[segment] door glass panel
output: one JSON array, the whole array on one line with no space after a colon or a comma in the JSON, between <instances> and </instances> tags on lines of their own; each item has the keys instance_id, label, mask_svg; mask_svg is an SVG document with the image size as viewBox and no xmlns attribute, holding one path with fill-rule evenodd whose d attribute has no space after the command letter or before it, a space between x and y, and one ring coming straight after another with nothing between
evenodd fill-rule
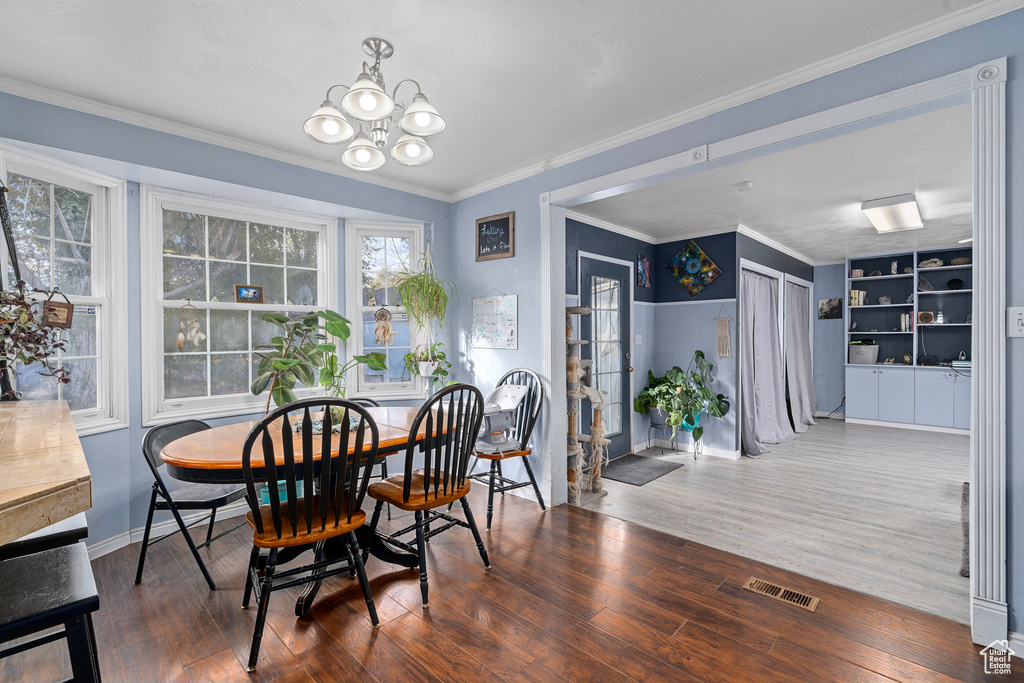
<instances>
[{"instance_id":1,"label":"door glass panel","mask_svg":"<svg viewBox=\"0 0 1024 683\"><path fill-rule=\"evenodd\" d=\"M602 423L606 437L622 431L621 416L621 379L620 374L622 367L620 356L621 350L619 321L621 313L619 305L621 280L594 275L591 278L591 300L594 311L593 318L593 363L594 387L605 393L605 408L602 412Z\"/></svg>"}]
</instances>

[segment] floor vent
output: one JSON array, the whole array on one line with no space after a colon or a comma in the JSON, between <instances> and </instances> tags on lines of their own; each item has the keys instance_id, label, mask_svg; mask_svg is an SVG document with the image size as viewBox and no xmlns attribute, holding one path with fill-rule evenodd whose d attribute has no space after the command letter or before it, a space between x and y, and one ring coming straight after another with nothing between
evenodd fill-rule
<instances>
[{"instance_id":1,"label":"floor vent","mask_svg":"<svg viewBox=\"0 0 1024 683\"><path fill-rule=\"evenodd\" d=\"M764 580L752 577L744 584L743 588L779 601L795 605L814 613L819 603L819 598L810 596L793 590L782 587Z\"/></svg>"}]
</instances>

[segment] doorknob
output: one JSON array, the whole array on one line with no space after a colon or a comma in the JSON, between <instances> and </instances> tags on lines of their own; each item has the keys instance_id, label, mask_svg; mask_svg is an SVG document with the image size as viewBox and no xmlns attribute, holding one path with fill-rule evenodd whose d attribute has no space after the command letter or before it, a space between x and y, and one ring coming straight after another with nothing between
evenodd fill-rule
<instances>
[{"instance_id":1,"label":"doorknob","mask_svg":"<svg viewBox=\"0 0 1024 683\"><path fill-rule=\"evenodd\" d=\"M633 371L633 367L631 366L627 366L626 369L626 371L631 373Z\"/></svg>"}]
</instances>

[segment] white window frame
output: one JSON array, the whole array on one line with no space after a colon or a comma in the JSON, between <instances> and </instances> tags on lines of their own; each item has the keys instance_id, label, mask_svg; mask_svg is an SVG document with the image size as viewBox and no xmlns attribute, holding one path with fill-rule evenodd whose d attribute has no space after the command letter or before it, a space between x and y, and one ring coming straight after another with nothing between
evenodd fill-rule
<instances>
[{"instance_id":1,"label":"white window frame","mask_svg":"<svg viewBox=\"0 0 1024 683\"><path fill-rule=\"evenodd\" d=\"M255 396L249 393L218 396L175 399L164 399L164 370L163 331L165 302L163 296L163 209L190 211L201 214L285 227L318 231L321 235L317 256L318 288L316 309L338 309L338 255L337 244L338 222L336 218L296 212L203 195L142 185L140 193L140 261L142 265L142 333L143 423L147 426L188 418L210 418L262 413L266 405L266 394ZM203 302L200 309L269 312L307 311L311 307L280 304L242 304L231 302ZM299 398L321 393L317 388L295 390Z\"/></svg>"},{"instance_id":2,"label":"white window frame","mask_svg":"<svg viewBox=\"0 0 1024 683\"><path fill-rule=\"evenodd\" d=\"M92 295L68 297L78 306L97 306L98 312L96 324L98 361L97 382L97 408L72 411L79 437L121 429L129 427L128 384L127 245L127 182L35 153L0 143L0 174L6 183L10 171L46 182L91 192L98 187L96 210L91 228ZM5 245L2 249L2 267L6 276L8 257Z\"/></svg>"},{"instance_id":3,"label":"white window frame","mask_svg":"<svg viewBox=\"0 0 1024 683\"><path fill-rule=\"evenodd\" d=\"M362 312L374 310L374 307L364 307L361 302L362 285L361 238L365 236L390 237L408 237L410 241L410 262L413 267L418 264L425 251L424 223L345 220L346 301L346 317L352 321L353 332L347 344L348 358L364 353L362 339ZM355 382L349 381L350 397L383 400L421 399L427 397L429 387L426 380L416 374L410 382L363 383L361 370L357 367L355 371ZM412 348L424 341L426 335L410 321L410 341ZM394 311L403 312L404 308L389 307Z\"/></svg>"}]
</instances>

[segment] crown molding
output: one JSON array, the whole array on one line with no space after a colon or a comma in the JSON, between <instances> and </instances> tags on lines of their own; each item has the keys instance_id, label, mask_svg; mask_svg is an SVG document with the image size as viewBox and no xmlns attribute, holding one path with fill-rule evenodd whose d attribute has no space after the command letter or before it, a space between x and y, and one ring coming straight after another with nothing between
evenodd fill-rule
<instances>
[{"instance_id":1,"label":"crown molding","mask_svg":"<svg viewBox=\"0 0 1024 683\"><path fill-rule=\"evenodd\" d=\"M453 197L446 193L383 177L348 172L340 165L314 159L286 151L195 127L74 95L0 76L0 90L13 95L125 123L286 163L436 200L451 202Z\"/></svg>"},{"instance_id":2,"label":"crown molding","mask_svg":"<svg viewBox=\"0 0 1024 683\"><path fill-rule=\"evenodd\" d=\"M451 201L456 202L555 168L569 164L631 142L662 132L852 67L1024 7L1023 0L990 0L958 11L829 58L748 87L690 109L632 129L561 155L504 174L492 179L452 193Z\"/></svg>"},{"instance_id":3,"label":"crown molding","mask_svg":"<svg viewBox=\"0 0 1024 683\"><path fill-rule=\"evenodd\" d=\"M606 221L579 213L575 211L566 210L565 213L566 218L571 219L602 229L641 241L650 244L657 244L656 238L639 231Z\"/></svg>"},{"instance_id":4,"label":"crown molding","mask_svg":"<svg viewBox=\"0 0 1024 683\"><path fill-rule=\"evenodd\" d=\"M743 234L765 245L799 260L813 267L824 264L808 257L807 256L764 235L742 224L738 224L735 229L736 232Z\"/></svg>"}]
</instances>

